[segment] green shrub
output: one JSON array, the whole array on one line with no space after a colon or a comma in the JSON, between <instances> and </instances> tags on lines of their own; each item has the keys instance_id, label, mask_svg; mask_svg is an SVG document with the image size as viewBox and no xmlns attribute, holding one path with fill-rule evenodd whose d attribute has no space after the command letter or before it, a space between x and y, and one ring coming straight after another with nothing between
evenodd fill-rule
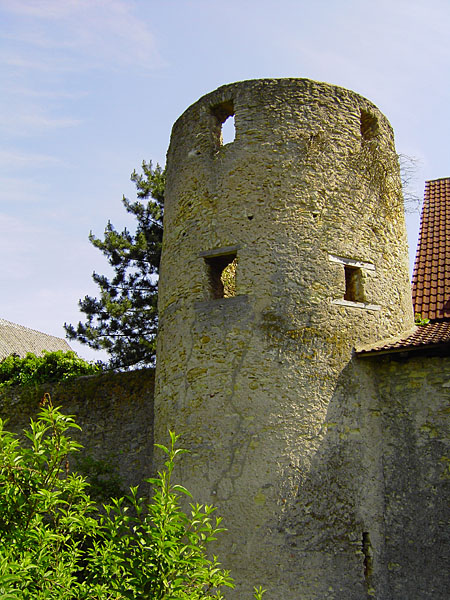
<instances>
[{"instance_id":1,"label":"green shrub","mask_svg":"<svg viewBox=\"0 0 450 600\"><path fill-rule=\"evenodd\" d=\"M38 416L25 433L25 443L4 429L4 423L0 421L0 600L117 600L121 599L192 600L222 598L221 589L233 586L233 581L228 572L221 569L217 559L207 558L207 546L223 530L213 507L192 504L188 515L180 508L180 497L191 494L182 487L171 482L175 458L184 451L176 448L177 436L171 434L169 447L159 446L167 455L165 467L151 482L154 491L151 499L138 497L138 488L132 488L129 496L116 499L100 511L90 497L88 483L80 474L69 472L69 456L82 447L71 439L67 431L78 427L72 417L61 414L47 394ZM261 599L264 590L255 590L254 598Z\"/></svg>"},{"instance_id":2,"label":"green shrub","mask_svg":"<svg viewBox=\"0 0 450 600\"><path fill-rule=\"evenodd\" d=\"M91 363L82 359L73 351L57 351L53 352L43 351L42 356L38 356L32 353L28 353L22 358L14 354L7 357L0 362L0 387L15 385L30 385L55 382L85 375L95 374L101 371L102 367L100 363Z\"/></svg>"},{"instance_id":3,"label":"green shrub","mask_svg":"<svg viewBox=\"0 0 450 600\"><path fill-rule=\"evenodd\" d=\"M419 326L424 326L429 324L430 323L430 319L426 318L422 318L422 317L421 313L415 313L415 324Z\"/></svg>"},{"instance_id":4,"label":"green shrub","mask_svg":"<svg viewBox=\"0 0 450 600\"><path fill-rule=\"evenodd\" d=\"M84 451L76 457L76 469L80 474L84 476L89 486L89 495L97 504L107 502L113 497L127 494L120 476L117 460L111 453L106 458L97 459L90 453Z\"/></svg>"}]
</instances>

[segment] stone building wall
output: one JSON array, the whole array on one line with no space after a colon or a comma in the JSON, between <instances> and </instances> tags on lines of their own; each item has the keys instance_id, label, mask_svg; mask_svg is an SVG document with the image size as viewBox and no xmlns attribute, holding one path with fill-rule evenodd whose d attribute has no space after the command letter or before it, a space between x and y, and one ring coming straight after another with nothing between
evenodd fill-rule
<instances>
[{"instance_id":1,"label":"stone building wall","mask_svg":"<svg viewBox=\"0 0 450 600\"><path fill-rule=\"evenodd\" d=\"M199 501L217 504L229 530L216 549L238 581L235 598L249 592L254 582L270 589L269 597L317 599L332 598L360 599L370 592L361 547L365 524L360 513L361 479L358 456L365 458L369 441L363 438L355 455L352 435L348 444L328 444L335 434L327 424L330 412L336 412L335 427L360 428L351 405L339 400L340 387L359 388L359 379L353 380L352 351L355 346L408 330L413 324L401 190L392 130L388 122L373 104L348 90L302 79L245 81L220 88L193 104L175 123L168 152L164 238L159 290L160 325L155 400L155 438L162 439L168 427L183 433L183 442L192 452L182 460L181 482L194 492ZM221 123L234 114L236 135L233 143L221 145ZM223 284L224 274L234 277L234 295ZM309 517L293 528L298 510ZM347 467L337 469L344 457Z\"/></svg>"},{"instance_id":2,"label":"stone building wall","mask_svg":"<svg viewBox=\"0 0 450 600\"><path fill-rule=\"evenodd\" d=\"M105 461L111 468L111 475L117 474L121 482L120 492L128 490L129 486L138 484L151 475L153 448L153 401L154 373L152 369L115 373L83 377L52 385L43 385L36 388L22 388L5 390L0 393L0 417L8 420L8 429L18 433L29 424L30 417L35 418L39 408L39 403L45 392L50 392L54 406L61 406L63 413L75 416L77 422L82 428L81 432L72 429L70 435L85 446L80 455L81 459L91 458L95 461ZM74 459L76 467L76 455Z\"/></svg>"},{"instance_id":3,"label":"stone building wall","mask_svg":"<svg viewBox=\"0 0 450 600\"><path fill-rule=\"evenodd\" d=\"M263 569L257 569L258 552L247 554L248 570L255 572L250 582L264 585L279 572L280 584L277 589L269 588L267 598L331 598L346 600L351 588L351 597L384 600L446 600L448 591L447 569L450 553L448 496L450 483L449 422L450 406L450 358L445 356L413 356L386 355L352 359L340 375L330 399L320 432L320 442L306 472L297 466L300 483L289 501L281 504L273 537L280 545L280 552L268 557ZM56 386L3 393L0 398L0 417L9 419L8 429L19 431L36 415L38 403L46 390L67 414L74 414L83 429L79 439L85 447L83 456L106 460L120 473L122 484L118 493L130 485L138 485L149 475L152 458L153 372L149 370L82 378ZM260 496L243 498L249 511L257 511L264 498L264 488ZM220 552L219 559L229 568L229 554ZM334 579L323 579L329 569ZM199 500L197 490L193 489L195 501ZM174 478L180 478L177 466Z\"/></svg>"},{"instance_id":4,"label":"stone building wall","mask_svg":"<svg viewBox=\"0 0 450 600\"><path fill-rule=\"evenodd\" d=\"M448 569L450 557L450 355L442 356L373 357L369 360L375 364L378 407L373 417L380 420L382 434L383 484L385 541L382 560L385 567L386 598L401 599L408 598L443 600L448 596L450 580Z\"/></svg>"},{"instance_id":5,"label":"stone building wall","mask_svg":"<svg viewBox=\"0 0 450 600\"><path fill-rule=\"evenodd\" d=\"M342 572L321 592L325 598L346 599L344 580L353 585L353 597L383 600L445 600L448 594L448 561L450 557L449 515L450 459L449 415L450 411L450 358L446 356L401 356L394 354L353 359L342 372L329 403L320 446L311 463L311 467L291 507L285 509L281 523L285 544L291 548L292 568L296 565L300 572L312 573L315 565L317 576L302 578L298 586L298 598L319 598L322 559L342 565ZM354 571L349 570L346 549L353 549Z\"/></svg>"}]
</instances>

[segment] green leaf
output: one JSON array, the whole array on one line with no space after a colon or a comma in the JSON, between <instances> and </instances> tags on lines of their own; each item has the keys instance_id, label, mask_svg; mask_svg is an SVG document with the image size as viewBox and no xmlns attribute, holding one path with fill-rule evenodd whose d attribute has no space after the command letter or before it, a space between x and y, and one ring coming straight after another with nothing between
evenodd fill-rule
<instances>
[{"instance_id":1,"label":"green leaf","mask_svg":"<svg viewBox=\"0 0 450 600\"><path fill-rule=\"evenodd\" d=\"M176 484L171 487L171 488L173 492L179 492L192 498L192 494L183 486L179 484Z\"/></svg>"}]
</instances>

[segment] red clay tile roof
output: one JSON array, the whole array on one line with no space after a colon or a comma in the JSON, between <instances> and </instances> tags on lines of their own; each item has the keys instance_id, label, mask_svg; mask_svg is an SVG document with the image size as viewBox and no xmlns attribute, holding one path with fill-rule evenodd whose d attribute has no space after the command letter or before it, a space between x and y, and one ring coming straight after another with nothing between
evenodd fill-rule
<instances>
[{"instance_id":1,"label":"red clay tile roof","mask_svg":"<svg viewBox=\"0 0 450 600\"><path fill-rule=\"evenodd\" d=\"M411 333L403 338L392 341L383 341L373 344L370 348L362 349L357 352L358 355L377 353L397 352L404 351L419 350L427 348L440 347L446 345L450 345L450 320L432 323L427 325L419 326Z\"/></svg>"},{"instance_id":2,"label":"red clay tile roof","mask_svg":"<svg viewBox=\"0 0 450 600\"><path fill-rule=\"evenodd\" d=\"M412 282L412 297L415 314L420 314L422 319L430 319L430 324L416 327L414 331L406 333L404 337L378 342L357 351L357 355L364 355L397 352L408 352L416 350L439 348L448 353L450 346L450 177L426 182L424 204L421 217L421 225Z\"/></svg>"},{"instance_id":3,"label":"red clay tile roof","mask_svg":"<svg viewBox=\"0 0 450 600\"><path fill-rule=\"evenodd\" d=\"M412 291L414 311L421 314L422 318L427 318L433 321L444 319L450 319L450 177L426 182L424 204L422 212L419 239L412 281Z\"/></svg>"}]
</instances>

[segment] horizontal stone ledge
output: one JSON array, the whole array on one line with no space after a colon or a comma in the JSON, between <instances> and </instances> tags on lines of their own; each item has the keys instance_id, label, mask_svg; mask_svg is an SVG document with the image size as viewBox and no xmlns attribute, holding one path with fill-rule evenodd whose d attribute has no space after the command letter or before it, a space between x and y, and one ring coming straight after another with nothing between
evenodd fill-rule
<instances>
[{"instance_id":1,"label":"horizontal stone ledge","mask_svg":"<svg viewBox=\"0 0 450 600\"><path fill-rule=\"evenodd\" d=\"M240 249L241 245L236 245L232 246L229 246L210 250L202 251L197 256L204 258L209 258L221 256L225 256L230 255L236 253Z\"/></svg>"},{"instance_id":2,"label":"horizontal stone ledge","mask_svg":"<svg viewBox=\"0 0 450 600\"><path fill-rule=\"evenodd\" d=\"M335 299L331 301L332 304L337 305L343 306L351 308L356 308L374 311L382 310L380 305L361 302L358 302L341 299Z\"/></svg>"}]
</instances>

